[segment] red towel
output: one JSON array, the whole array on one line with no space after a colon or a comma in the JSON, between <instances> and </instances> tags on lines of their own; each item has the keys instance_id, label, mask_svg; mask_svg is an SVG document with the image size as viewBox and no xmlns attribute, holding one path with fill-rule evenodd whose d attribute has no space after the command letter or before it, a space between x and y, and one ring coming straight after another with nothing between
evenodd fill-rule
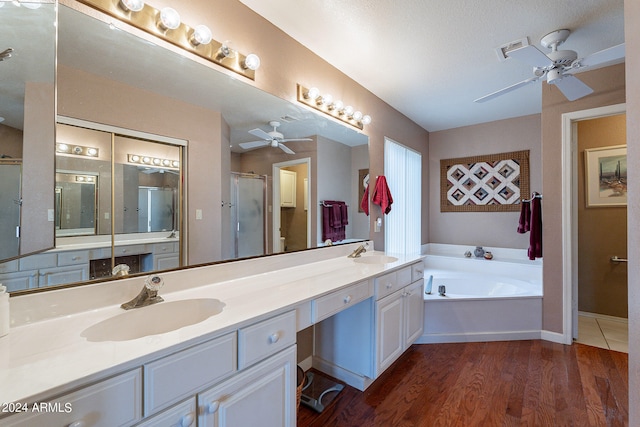
<instances>
[{"instance_id":1,"label":"red towel","mask_svg":"<svg viewBox=\"0 0 640 427\"><path fill-rule=\"evenodd\" d=\"M367 216L369 215L369 188L368 184L365 188L364 194L360 205L362 209Z\"/></svg>"},{"instance_id":2,"label":"red towel","mask_svg":"<svg viewBox=\"0 0 640 427\"><path fill-rule=\"evenodd\" d=\"M531 214L530 207L530 201L521 201L521 211L518 225L517 230L518 233L522 234L530 231L530 218Z\"/></svg>"},{"instance_id":3,"label":"red towel","mask_svg":"<svg viewBox=\"0 0 640 427\"><path fill-rule=\"evenodd\" d=\"M374 191L372 195L372 202L380 206L384 214L388 214L391 209L391 204L393 203L393 199L384 176L377 176Z\"/></svg>"},{"instance_id":4,"label":"red towel","mask_svg":"<svg viewBox=\"0 0 640 427\"><path fill-rule=\"evenodd\" d=\"M528 250L528 255L530 260L542 257L542 230L541 207L541 201L539 197L534 197L531 203L530 233L530 246Z\"/></svg>"}]
</instances>

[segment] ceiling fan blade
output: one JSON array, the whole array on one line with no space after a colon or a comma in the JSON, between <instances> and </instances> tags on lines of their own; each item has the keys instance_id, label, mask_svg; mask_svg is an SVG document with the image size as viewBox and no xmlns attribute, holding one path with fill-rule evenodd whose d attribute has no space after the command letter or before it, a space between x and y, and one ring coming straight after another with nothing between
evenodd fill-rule
<instances>
[{"instance_id":1,"label":"ceiling fan blade","mask_svg":"<svg viewBox=\"0 0 640 427\"><path fill-rule=\"evenodd\" d=\"M259 147L263 147L268 145L271 143L268 141L253 141L249 142L245 142L239 143L239 146L243 148L244 149L250 149Z\"/></svg>"},{"instance_id":2,"label":"ceiling fan blade","mask_svg":"<svg viewBox=\"0 0 640 427\"><path fill-rule=\"evenodd\" d=\"M536 81L541 78L536 76L531 78L512 85L477 99L473 102L480 103L485 102L515 90L528 84Z\"/></svg>"},{"instance_id":3,"label":"ceiling fan blade","mask_svg":"<svg viewBox=\"0 0 640 427\"><path fill-rule=\"evenodd\" d=\"M553 61L549 58L542 52L532 45L528 45L520 48L509 51L505 54L509 57L515 58L521 61L534 67L541 68L549 67L553 65Z\"/></svg>"},{"instance_id":4,"label":"ceiling fan blade","mask_svg":"<svg viewBox=\"0 0 640 427\"><path fill-rule=\"evenodd\" d=\"M577 60L572 64L572 68L567 71L567 73L572 74L583 71L588 67L592 67L623 59L625 58L625 44L623 43L597 52Z\"/></svg>"},{"instance_id":5,"label":"ceiling fan blade","mask_svg":"<svg viewBox=\"0 0 640 427\"><path fill-rule=\"evenodd\" d=\"M558 88L569 101L573 101L580 98L593 93L593 89L574 76L570 75L566 75L550 84L555 84Z\"/></svg>"},{"instance_id":6,"label":"ceiling fan blade","mask_svg":"<svg viewBox=\"0 0 640 427\"><path fill-rule=\"evenodd\" d=\"M295 152L286 146L281 143L278 144L278 145L280 149L282 149L285 153L290 154L295 154Z\"/></svg>"},{"instance_id":7,"label":"ceiling fan blade","mask_svg":"<svg viewBox=\"0 0 640 427\"><path fill-rule=\"evenodd\" d=\"M259 138L270 141L273 138L268 133L261 129L258 128L247 131L251 134Z\"/></svg>"},{"instance_id":8,"label":"ceiling fan blade","mask_svg":"<svg viewBox=\"0 0 640 427\"><path fill-rule=\"evenodd\" d=\"M292 138L290 139L283 139L279 141L282 142L298 142L309 141L313 141L313 139L309 138Z\"/></svg>"}]
</instances>

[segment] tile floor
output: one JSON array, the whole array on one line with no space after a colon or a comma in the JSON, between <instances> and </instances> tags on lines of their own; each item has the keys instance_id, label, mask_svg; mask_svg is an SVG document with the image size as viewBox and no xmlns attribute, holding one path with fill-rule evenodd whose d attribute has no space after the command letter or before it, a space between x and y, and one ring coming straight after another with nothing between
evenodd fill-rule
<instances>
[{"instance_id":1,"label":"tile floor","mask_svg":"<svg viewBox=\"0 0 640 427\"><path fill-rule=\"evenodd\" d=\"M589 313L580 312L578 318L578 338L576 342L597 347L628 353L628 320L624 318L619 318Z\"/></svg>"}]
</instances>

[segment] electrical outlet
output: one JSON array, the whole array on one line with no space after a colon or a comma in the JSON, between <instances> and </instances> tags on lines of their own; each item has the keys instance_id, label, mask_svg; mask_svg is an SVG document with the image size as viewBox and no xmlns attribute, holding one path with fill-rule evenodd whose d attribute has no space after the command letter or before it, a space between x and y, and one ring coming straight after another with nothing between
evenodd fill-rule
<instances>
[{"instance_id":1,"label":"electrical outlet","mask_svg":"<svg viewBox=\"0 0 640 427\"><path fill-rule=\"evenodd\" d=\"M47 212L47 219L49 222L53 222L55 220L55 216L54 209L48 209Z\"/></svg>"},{"instance_id":2,"label":"electrical outlet","mask_svg":"<svg viewBox=\"0 0 640 427\"><path fill-rule=\"evenodd\" d=\"M197 220L202 220L203 218L203 213L202 209L196 209L195 213L196 219Z\"/></svg>"}]
</instances>

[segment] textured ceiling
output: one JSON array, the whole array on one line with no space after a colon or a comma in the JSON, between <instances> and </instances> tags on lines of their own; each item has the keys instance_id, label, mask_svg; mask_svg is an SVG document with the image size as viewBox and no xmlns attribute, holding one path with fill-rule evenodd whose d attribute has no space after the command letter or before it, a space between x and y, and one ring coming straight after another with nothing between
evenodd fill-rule
<instances>
[{"instance_id":1,"label":"textured ceiling","mask_svg":"<svg viewBox=\"0 0 640 427\"><path fill-rule=\"evenodd\" d=\"M581 57L624 42L623 17L623 0L404 0L400 2L389 0L239 0L424 128L433 131L541 112L541 85L545 82L538 82L483 104L473 103L474 99L533 76L531 67L514 59L500 63L493 48L527 36L530 43L543 50L539 43L542 36L557 29L568 28L573 32L561 49L575 50Z\"/></svg>"}]
</instances>

